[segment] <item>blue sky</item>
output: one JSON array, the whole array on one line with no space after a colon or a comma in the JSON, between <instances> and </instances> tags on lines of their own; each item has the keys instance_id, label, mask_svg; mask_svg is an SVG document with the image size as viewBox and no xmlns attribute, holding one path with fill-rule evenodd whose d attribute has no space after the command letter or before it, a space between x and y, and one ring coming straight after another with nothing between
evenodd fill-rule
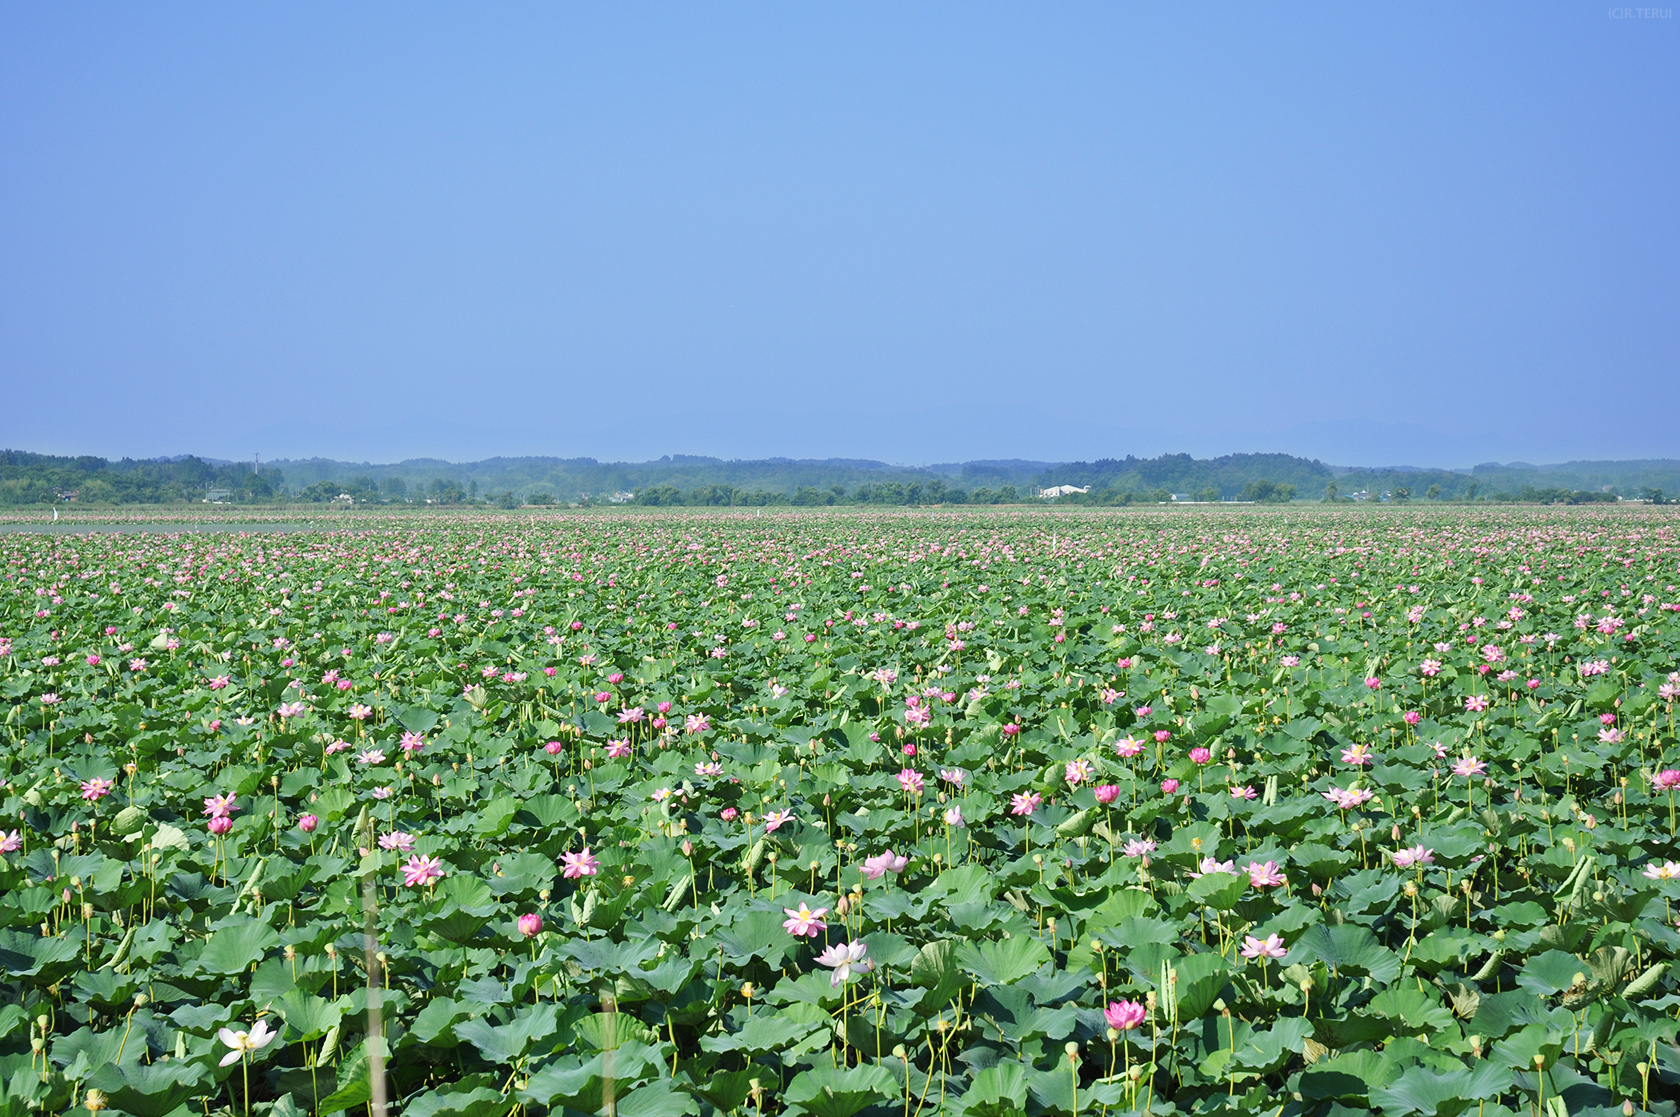
<instances>
[{"instance_id":1,"label":"blue sky","mask_svg":"<svg viewBox=\"0 0 1680 1117\"><path fill-rule=\"evenodd\" d=\"M1680 24L1602 5L1101 4L403 5L5 5L0 24L0 445L55 452L463 459L529 453L634 460L670 453L871 457L900 462L1276 450L1366 465L1680 456L1680 128Z\"/></svg>"}]
</instances>

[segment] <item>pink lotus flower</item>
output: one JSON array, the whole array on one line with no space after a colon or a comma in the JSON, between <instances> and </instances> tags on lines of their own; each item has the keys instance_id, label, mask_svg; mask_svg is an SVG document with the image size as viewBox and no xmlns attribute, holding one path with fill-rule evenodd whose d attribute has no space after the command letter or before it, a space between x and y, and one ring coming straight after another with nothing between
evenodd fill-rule
<instances>
[{"instance_id":1,"label":"pink lotus flower","mask_svg":"<svg viewBox=\"0 0 1680 1117\"><path fill-rule=\"evenodd\" d=\"M231 830L233 822L229 816L219 815L208 819L207 828L212 835L223 836Z\"/></svg>"},{"instance_id":2,"label":"pink lotus flower","mask_svg":"<svg viewBox=\"0 0 1680 1117\"><path fill-rule=\"evenodd\" d=\"M517 926L520 934L526 938L531 938L540 933L543 927L543 921L540 914L534 912L521 915L518 919Z\"/></svg>"},{"instance_id":3,"label":"pink lotus flower","mask_svg":"<svg viewBox=\"0 0 1680 1117\"><path fill-rule=\"evenodd\" d=\"M1251 935L1246 937L1241 952L1243 957L1251 959L1262 958L1271 959L1283 957L1287 952L1284 941L1277 934L1269 934L1264 941Z\"/></svg>"},{"instance_id":4,"label":"pink lotus flower","mask_svg":"<svg viewBox=\"0 0 1680 1117\"><path fill-rule=\"evenodd\" d=\"M1436 677L1440 672L1443 666L1440 662L1433 659L1426 658L1420 665L1419 669L1421 674L1427 677Z\"/></svg>"},{"instance_id":5,"label":"pink lotus flower","mask_svg":"<svg viewBox=\"0 0 1680 1117\"><path fill-rule=\"evenodd\" d=\"M1275 862L1269 860L1263 863L1250 862L1245 868L1249 876L1251 886L1258 888L1285 885L1286 878L1281 869Z\"/></svg>"},{"instance_id":6,"label":"pink lotus flower","mask_svg":"<svg viewBox=\"0 0 1680 1117\"><path fill-rule=\"evenodd\" d=\"M737 808L731 806L723 809L720 813L720 818L725 821L733 821L739 817L739 812Z\"/></svg>"},{"instance_id":7,"label":"pink lotus flower","mask_svg":"<svg viewBox=\"0 0 1680 1117\"><path fill-rule=\"evenodd\" d=\"M237 810L236 797L232 795L218 795L204 798L204 809L202 814L212 818L229 816Z\"/></svg>"},{"instance_id":8,"label":"pink lotus flower","mask_svg":"<svg viewBox=\"0 0 1680 1117\"><path fill-rule=\"evenodd\" d=\"M1157 847L1153 840L1132 838L1128 840L1122 848L1123 855L1127 857L1141 857L1153 852Z\"/></svg>"},{"instance_id":9,"label":"pink lotus flower","mask_svg":"<svg viewBox=\"0 0 1680 1117\"><path fill-rule=\"evenodd\" d=\"M278 716L285 718L301 716L305 711L305 705L301 702L294 702L292 703L281 703L277 709Z\"/></svg>"},{"instance_id":10,"label":"pink lotus flower","mask_svg":"<svg viewBox=\"0 0 1680 1117\"><path fill-rule=\"evenodd\" d=\"M1232 786L1230 790L1231 797L1235 799L1240 799L1251 801L1257 798L1258 794L1255 788L1247 785L1241 786Z\"/></svg>"},{"instance_id":11,"label":"pink lotus flower","mask_svg":"<svg viewBox=\"0 0 1680 1117\"><path fill-rule=\"evenodd\" d=\"M1070 786L1077 786L1093 777L1094 771L1090 762L1084 759L1077 759L1066 763L1064 769L1064 779Z\"/></svg>"},{"instance_id":12,"label":"pink lotus flower","mask_svg":"<svg viewBox=\"0 0 1680 1117\"><path fill-rule=\"evenodd\" d=\"M1018 793L1012 796L1011 813L1018 816L1030 816L1042 803L1042 796L1037 793L1022 794Z\"/></svg>"},{"instance_id":13,"label":"pink lotus flower","mask_svg":"<svg viewBox=\"0 0 1680 1117\"><path fill-rule=\"evenodd\" d=\"M1230 860L1221 862L1216 857L1208 856L1201 859L1196 869L1191 871L1190 876L1198 879L1206 875L1214 873L1223 873L1236 875L1234 861Z\"/></svg>"},{"instance_id":14,"label":"pink lotus flower","mask_svg":"<svg viewBox=\"0 0 1680 1117\"><path fill-rule=\"evenodd\" d=\"M362 704L353 704L347 712L349 717L356 720L364 720L371 716L373 712L372 708Z\"/></svg>"},{"instance_id":15,"label":"pink lotus flower","mask_svg":"<svg viewBox=\"0 0 1680 1117\"><path fill-rule=\"evenodd\" d=\"M1104 1010L1104 1018L1109 1027L1121 1033L1136 1029L1142 1025L1147 1018L1147 1011L1144 1005L1135 1001L1123 1000L1109 1003Z\"/></svg>"},{"instance_id":16,"label":"pink lotus flower","mask_svg":"<svg viewBox=\"0 0 1680 1117\"><path fill-rule=\"evenodd\" d=\"M587 846L580 852L569 852L561 854L562 876L567 879L575 879L598 874L599 863Z\"/></svg>"},{"instance_id":17,"label":"pink lotus flower","mask_svg":"<svg viewBox=\"0 0 1680 1117\"><path fill-rule=\"evenodd\" d=\"M405 886L412 887L427 885L446 874L440 859L415 854L403 867Z\"/></svg>"},{"instance_id":18,"label":"pink lotus flower","mask_svg":"<svg viewBox=\"0 0 1680 1117\"><path fill-rule=\"evenodd\" d=\"M773 811L766 814L764 820L766 833L773 832L781 826L793 820L794 815L790 808L779 811Z\"/></svg>"},{"instance_id":19,"label":"pink lotus flower","mask_svg":"<svg viewBox=\"0 0 1680 1117\"><path fill-rule=\"evenodd\" d=\"M208 680L208 685L209 689L216 690L224 689L230 685L230 676L226 675L221 676L213 677Z\"/></svg>"},{"instance_id":20,"label":"pink lotus flower","mask_svg":"<svg viewBox=\"0 0 1680 1117\"><path fill-rule=\"evenodd\" d=\"M113 781L95 777L81 783L81 796L84 800L96 801L110 794L115 785Z\"/></svg>"},{"instance_id":21,"label":"pink lotus flower","mask_svg":"<svg viewBox=\"0 0 1680 1117\"><path fill-rule=\"evenodd\" d=\"M913 794L922 794L924 779L921 773L912 768L904 768L898 774L897 779L902 789Z\"/></svg>"},{"instance_id":22,"label":"pink lotus flower","mask_svg":"<svg viewBox=\"0 0 1680 1117\"><path fill-rule=\"evenodd\" d=\"M620 739L607 741L606 756L615 759L629 757L633 752L629 739Z\"/></svg>"},{"instance_id":23,"label":"pink lotus flower","mask_svg":"<svg viewBox=\"0 0 1680 1117\"><path fill-rule=\"evenodd\" d=\"M1680 787L1680 769L1665 769L1657 773L1653 779L1653 785L1656 790L1673 790Z\"/></svg>"},{"instance_id":24,"label":"pink lotus flower","mask_svg":"<svg viewBox=\"0 0 1680 1117\"><path fill-rule=\"evenodd\" d=\"M0 853L8 853L15 852L21 848L22 840L18 830L14 829L10 833L0 832Z\"/></svg>"},{"instance_id":25,"label":"pink lotus flower","mask_svg":"<svg viewBox=\"0 0 1680 1117\"><path fill-rule=\"evenodd\" d=\"M1452 770L1455 775L1467 778L1472 778L1482 775L1486 770L1486 763L1473 756L1466 756L1459 759L1454 765Z\"/></svg>"},{"instance_id":26,"label":"pink lotus flower","mask_svg":"<svg viewBox=\"0 0 1680 1117\"><path fill-rule=\"evenodd\" d=\"M1144 749L1143 743L1128 736L1118 741L1115 746L1115 753L1122 758L1131 758L1140 754Z\"/></svg>"},{"instance_id":27,"label":"pink lotus flower","mask_svg":"<svg viewBox=\"0 0 1680 1117\"><path fill-rule=\"evenodd\" d=\"M403 732L400 741L400 748L405 754L410 756L421 751L425 746L425 741L421 734L413 732Z\"/></svg>"},{"instance_id":28,"label":"pink lotus flower","mask_svg":"<svg viewBox=\"0 0 1680 1117\"><path fill-rule=\"evenodd\" d=\"M1180 781L1175 778L1168 778L1161 781L1160 787L1163 792L1168 795L1176 793L1180 786Z\"/></svg>"},{"instance_id":29,"label":"pink lotus flower","mask_svg":"<svg viewBox=\"0 0 1680 1117\"><path fill-rule=\"evenodd\" d=\"M861 872L868 879L877 879L888 872L901 873L908 863L906 856L894 854L890 849L884 852L864 859Z\"/></svg>"},{"instance_id":30,"label":"pink lotus flower","mask_svg":"<svg viewBox=\"0 0 1680 1117\"><path fill-rule=\"evenodd\" d=\"M1189 759L1198 766L1207 764L1211 760L1212 756L1211 751L1204 747L1197 747L1190 750L1189 755Z\"/></svg>"},{"instance_id":31,"label":"pink lotus flower","mask_svg":"<svg viewBox=\"0 0 1680 1117\"><path fill-rule=\"evenodd\" d=\"M406 853L411 851L415 840L414 835L400 831L394 831L378 837L378 845L382 850L395 851Z\"/></svg>"},{"instance_id":32,"label":"pink lotus flower","mask_svg":"<svg viewBox=\"0 0 1680 1117\"><path fill-rule=\"evenodd\" d=\"M557 755L563 751L564 747L561 741L549 741L544 747L544 751L550 755Z\"/></svg>"},{"instance_id":33,"label":"pink lotus flower","mask_svg":"<svg viewBox=\"0 0 1680 1117\"><path fill-rule=\"evenodd\" d=\"M1157 744L1164 744L1170 739L1171 735L1169 731L1161 728L1153 733L1153 737Z\"/></svg>"},{"instance_id":34,"label":"pink lotus flower","mask_svg":"<svg viewBox=\"0 0 1680 1117\"><path fill-rule=\"evenodd\" d=\"M1402 715L1405 723L1414 727L1421 721L1421 714L1416 711L1408 711Z\"/></svg>"},{"instance_id":35,"label":"pink lotus flower","mask_svg":"<svg viewBox=\"0 0 1680 1117\"><path fill-rule=\"evenodd\" d=\"M1341 759L1343 763L1358 767L1367 766L1373 761L1374 755L1366 744L1356 744L1341 753Z\"/></svg>"},{"instance_id":36,"label":"pink lotus flower","mask_svg":"<svg viewBox=\"0 0 1680 1117\"><path fill-rule=\"evenodd\" d=\"M306 833L312 833L317 827L319 823L319 819L317 815L307 813L300 816L297 823L299 829Z\"/></svg>"},{"instance_id":37,"label":"pink lotus flower","mask_svg":"<svg viewBox=\"0 0 1680 1117\"><path fill-rule=\"evenodd\" d=\"M867 948L864 943L855 941L842 944L832 944L814 958L817 964L834 968L831 977L831 988L836 988L848 982L852 976L870 972L873 968L873 961L866 958Z\"/></svg>"},{"instance_id":38,"label":"pink lotus flower","mask_svg":"<svg viewBox=\"0 0 1680 1117\"><path fill-rule=\"evenodd\" d=\"M828 908L809 909L805 903L801 902L798 909L784 909L785 914L790 917L783 924L785 930L796 936L816 937L828 927L821 917L826 914Z\"/></svg>"},{"instance_id":39,"label":"pink lotus flower","mask_svg":"<svg viewBox=\"0 0 1680 1117\"><path fill-rule=\"evenodd\" d=\"M1474 694L1464 697L1464 709L1468 712L1484 712L1488 707L1489 701L1486 695Z\"/></svg>"},{"instance_id":40,"label":"pink lotus flower","mask_svg":"<svg viewBox=\"0 0 1680 1117\"><path fill-rule=\"evenodd\" d=\"M1020 725L1015 723L1007 723L1001 727L1000 732L1004 737L1012 737L1019 734L1021 730Z\"/></svg>"},{"instance_id":41,"label":"pink lotus flower","mask_svg":"<svg viewBox=\"0 0 1680 1117\"><path fill-rule=\"evenodd\" d=\"M703 714L689 714L685 720L685 731L690 734L699 734L707 731L711 728L708 717Z\"/></svg>"},{"instance_id":42,"label":"pink lotus flower","mask_svg":"<svg viewBox=\"0 0 1680 1117\"><path fill-rule=\"evenodd\" d=\"M1373 793L1365 789L1342 789L1333 787L1328 791L1321 793L1323 797L1329 800L1342 810L1355 809L1373 798Z\"/></svg>"},{"instance_id":43,"label":"pink lotus flower","mask_svg":"<svg viewBox=\"0 0 1680 1117\"><path fill-rule=\"evenodd\" d=\"M1365 679L1365 685L1370 689L1374 691L1381 688L1381 680L1376 677L1369 677Z\"/></svg>"},{"instance_id":44,"label":"pink lotus flower","mask_svg":"<svg viewBox=\"0 0 1680 1117\"><path fill-rule=\"evenodd\" d=\"M1392 852L1391 857L1396 867L1403 870L1419 865L1425 865L1432 864L1434 860L1433 850L1420 845L1405 848Z\"/></svg>"},{"instance_id":45,"label":"pink lotus flower","mask_svg":"<svg viewBox=\"0 0 1680 1117\"><path fill-rule=\"evenodd\" d=\"M1094 789L1097 802L1104 805L1110 804L1116 800L1120 791L1120 786L1111 784L1101 784Z\"/></svg>"}]
</instances>

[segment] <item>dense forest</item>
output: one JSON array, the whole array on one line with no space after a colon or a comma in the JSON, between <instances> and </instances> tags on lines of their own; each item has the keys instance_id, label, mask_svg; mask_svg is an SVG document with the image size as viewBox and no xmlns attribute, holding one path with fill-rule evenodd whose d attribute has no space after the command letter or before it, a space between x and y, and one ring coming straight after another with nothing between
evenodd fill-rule
<instances>
[{"instance_id":1,"label":"dense forest","mask_svg":"<svg viewBox=\"0 0 1680 1117\"><path fill-rule=\"evenodd\" d=\"M264 464L223 462L192 456L146 460L59 456L0 450L0 507L50 504L313 503L560 505L623 503L657 506L872 505L897 506L1039 502L1042 489L1060 488L1059 503L1109 505L1174 501L1335 502L1477 501L1482 502L1581 503L1627 499L1662 500L1680 491L1680 461L1578 462L1555 465L1487 464L1468 470L1333 467L1320 461L1281 454L1236 454L1202 460L1183 454L1060 463L997 459L911 468L852 459L735 461L679 454L644 463L605 463L586 458L494 458L466 464L420 458L390 465L312 459Z\"/></svg>"}]
</instances>

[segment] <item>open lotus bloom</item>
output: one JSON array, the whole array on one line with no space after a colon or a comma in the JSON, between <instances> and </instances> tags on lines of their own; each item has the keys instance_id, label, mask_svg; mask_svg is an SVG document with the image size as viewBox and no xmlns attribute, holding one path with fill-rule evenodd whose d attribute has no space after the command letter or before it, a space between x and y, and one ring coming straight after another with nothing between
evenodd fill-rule
<instances>
[{"instance_id":1,"label":"open lotus bloom","mask_svg":"<svg viewBox=\"0 0 1680 1117\"><path fill-rule=\"evenodd\" d=\"M831 945L818 955L815 960L818 964L834 968L831 978L831 987L838 987L849 981L853 976L868 973L873 969L873 961L865 958L867 947L862 941Z\"/></svg>"},{"instance_id":2,"label":"open lotus bloom","mask_svg":"<svg viewBox=\"0 0 1680 1117\"><path fill-rule=\"evenodd\" d=\"M902 855L895 855L893 851L888 850L879 854L865 858L862 869L863 875L869 879L877 879L888 872L899 873L907 866L907 858Z\"/></svg>"},{"instance_id":3,"label":"open lotus bloom","mask_svg":"<svg viewBox=\"0 0 1680 1117\"><path fill-rule=\"evenodd\" d=\"M238 1031L225 1027L219 1029L218 1038L231 1049L220 1062L220 1066L227 1066L239 1061L248 1054L263 1049L279 1037L279 1033L269 1029L266 1021L259 1019L250 1032Z\"/></svg>"}]
</instances>

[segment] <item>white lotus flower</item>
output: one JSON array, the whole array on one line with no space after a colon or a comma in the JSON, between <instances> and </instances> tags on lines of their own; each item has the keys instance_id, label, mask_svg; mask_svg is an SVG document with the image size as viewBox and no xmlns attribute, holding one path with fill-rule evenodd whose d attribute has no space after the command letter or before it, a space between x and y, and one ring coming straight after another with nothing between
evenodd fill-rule
<instances>
[{"instance_id":1,"label":"white lotus flower","mask_svg":"<svg viewBox=\"0 0 1680 1117\"><path fill-rule=\"evenodd\" d=\"M219 1039L231 1049L221 1061L220 1066L227 1066L239 1061L247 1055L262 1049L278 1038L279 1032L269 1030L267 1022L259 1019L250 1032L236 1031L226 1027L221 1028L218 1033Z\"/></svg>"}]
</instances>

